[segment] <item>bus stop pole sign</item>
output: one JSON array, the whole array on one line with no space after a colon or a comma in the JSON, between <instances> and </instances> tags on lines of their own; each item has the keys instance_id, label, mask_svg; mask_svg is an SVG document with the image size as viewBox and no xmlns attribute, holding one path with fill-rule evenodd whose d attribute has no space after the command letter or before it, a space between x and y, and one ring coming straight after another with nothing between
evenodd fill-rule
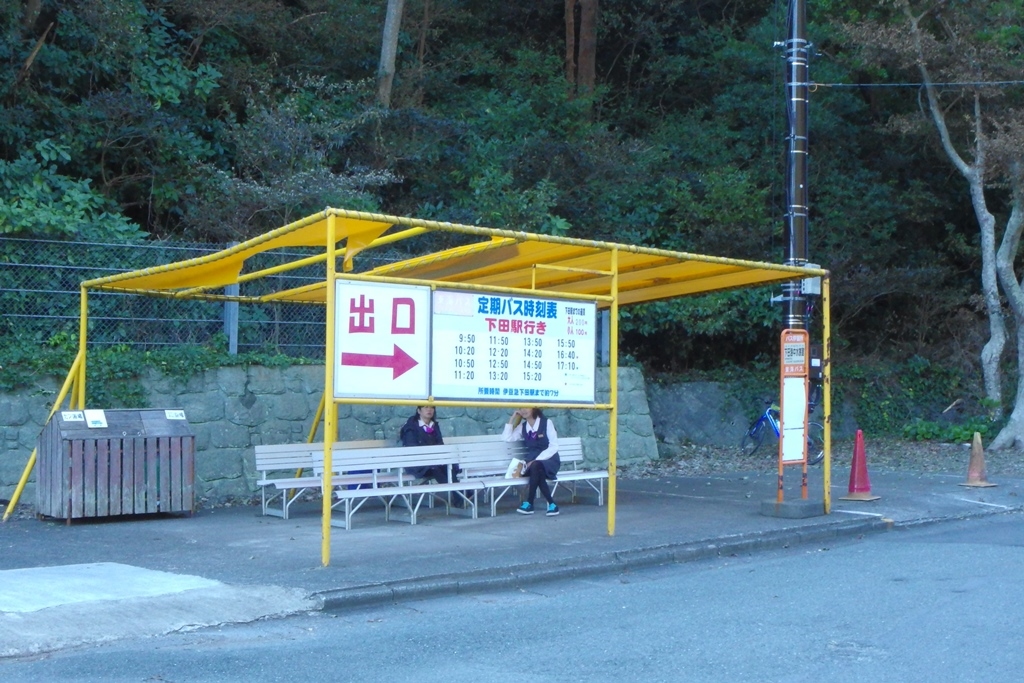
<instances>
[{"instance_id":1,"label":"bus stop pole sign","mask_svg":"<svg viewBox=\"0 0 1024 683\"><path fill-rule=\"evenodd\" d=\"M780 410L779 463L779 482L778 501L782 501L782 477L783 467L787 465L803 465L802 498L807 499L807 481L806 468L807 446L807 407L809 363L809 336L806 330L785 329L781 335Z\"/></svg>"}]
</instances>

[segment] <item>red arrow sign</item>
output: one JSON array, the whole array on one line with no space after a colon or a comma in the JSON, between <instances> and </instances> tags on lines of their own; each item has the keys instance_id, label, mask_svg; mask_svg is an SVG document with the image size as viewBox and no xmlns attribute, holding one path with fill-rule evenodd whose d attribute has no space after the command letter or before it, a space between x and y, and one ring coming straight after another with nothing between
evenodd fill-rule
<instances>
[{"instance_id":1,"label":"red arrow sign","mask_svg":"<svg viewBox=\"0 0 1024 683\"><path fill-rule=\"evenodd\" d=\"M364 354L360 353L341 353L341 365L371 367L392 368L394 380L418 364L419 363L396 345L393 346L393 355Z\"/></svg>"}]
</instances>

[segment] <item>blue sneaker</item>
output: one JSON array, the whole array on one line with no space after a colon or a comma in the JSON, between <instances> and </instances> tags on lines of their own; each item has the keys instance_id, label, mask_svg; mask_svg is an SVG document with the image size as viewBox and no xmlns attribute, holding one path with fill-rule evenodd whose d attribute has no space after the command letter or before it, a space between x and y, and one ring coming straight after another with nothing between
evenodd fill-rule
<instances>
[{"instance_id":1,"label":"blue sneaker","mask_svg":"<svg viewBox=\"0 0 1024 683\"><path fill-rule=\"evenodd\" d=\"M553 503L549 503L546 513L547 516L555 516L559 514L559 509L557 505Z\"/></svg>"},{"instance_id":2,"label":"blue sneaker","mask_svg":"<svg viewBox=\"0 0 1024 683\"><path fill-rule=\"evenodd\" d=\"M524 514L529 515L534 514L534 508L532 504L528 502L523 502L521 506L517 510L520 514Z\"/></svg>"}]
</instances>

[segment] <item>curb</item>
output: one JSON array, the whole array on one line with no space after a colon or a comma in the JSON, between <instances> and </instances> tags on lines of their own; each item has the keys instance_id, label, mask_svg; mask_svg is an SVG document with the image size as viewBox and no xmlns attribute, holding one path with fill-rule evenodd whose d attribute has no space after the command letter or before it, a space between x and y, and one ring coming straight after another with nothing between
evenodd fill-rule
<instances>
[{"instance_id":1,"label":"curb","mask_svg":"<svg viewBox=\"0 0 1024 683\"><path fill-rule=\"evenodd\" d=\"M434 597L517 589L532 584L589 576L614 574L643 568L788 547L893 529L892 520L873 518L811 527L725 536L709 540L633 549L573 558L550 563L536 563L495 568L462 573L415 578L394 582L320 591L309 596L320 602L320 610L329 611Z\"/></svg>"},{"instance_id":2,"label":"curb","mask_svg":"<svg viewBox=\"0 0 1024 683\"><path fill-rule=\"evenodd\" d=\"M899 530L907 530L934 525L939 523L971 520L993 516L1007 514L1019 514L1024 513L1024 505L1015 507L1008 507L1004 509L982 511L949 516L941 516L925 517L894 523L894 529Z\"/></svg>"}]
</instances>

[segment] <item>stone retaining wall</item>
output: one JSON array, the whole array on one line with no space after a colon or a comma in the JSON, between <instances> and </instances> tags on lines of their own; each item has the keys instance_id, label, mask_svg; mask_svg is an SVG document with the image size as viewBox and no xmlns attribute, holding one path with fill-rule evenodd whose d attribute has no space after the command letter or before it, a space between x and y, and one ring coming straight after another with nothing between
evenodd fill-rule
<instances>
[{"instance_id":1,"label":"stone retaining wall","mask_svg":"<svg viewBox=\"0 0 1024 683\"><path fill-rule=\"evenodd\" d=\"M152 370L143 380L150 408L183 408L196 438L196 498L215 503L256 494L253 447L258 444L305 442L323 390L323 367L294 366L286 368L218 368L186 380L164 376ZM35 387L12 394L0 394L0 498L10 499L61 385L58 380L40 380ZM618 463L631 464L659 457L642 374L637 368L621 368L619 374ZM339 440L397 439L399 428L414 410L406 406L339 405ZM583 437L588 467L607 467L608 415L605 411L588 410L552 411L545 413L554 420L560 435ZM438 419L444 435L499 434L511 411L504 408L439 408ZM599 369L598 402L608 401L608 371ZM34 504L34 474L20 501L26 504Z\"/></svg>"}]
</instances>

